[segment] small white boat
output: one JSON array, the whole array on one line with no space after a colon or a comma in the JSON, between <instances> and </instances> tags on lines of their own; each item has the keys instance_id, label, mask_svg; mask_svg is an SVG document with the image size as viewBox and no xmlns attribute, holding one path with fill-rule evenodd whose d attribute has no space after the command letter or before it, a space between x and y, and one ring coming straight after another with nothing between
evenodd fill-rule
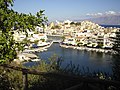
<instances>
[{"instance_id":1,"label":"small white boat","mask_svg":"<svg viewBox=\"0 0 120 90\"><path fill-rule=\"evenodd\" d=\"M31 61L39 61L41 60L37 58L35 59L31 59Z\"/></svg>"},{"instance_id":2,"label":"small white boat","mask_svg":"<svg viewBox=\"0 0 120 90\"><path fill-rule=\"evenodd\" d=\"M46 47L45 49L42 50L47 51Z\"/></svg>"}]
</instances>

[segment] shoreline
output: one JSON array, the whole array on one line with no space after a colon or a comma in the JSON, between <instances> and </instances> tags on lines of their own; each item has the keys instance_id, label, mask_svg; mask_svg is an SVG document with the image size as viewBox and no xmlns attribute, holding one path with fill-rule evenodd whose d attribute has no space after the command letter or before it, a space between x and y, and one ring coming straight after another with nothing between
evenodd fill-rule
<instances>
[{"instance_id":1,"label":"shoreline","mask_svg":"<svg viewBox=\"0 0 120 90\"><path fill-rule=\"evenodd\" d=\"M60 47L66 48L70 48L80 50L93 51L105 53L110 53L114 54L115 52L112 50L104 49L98 48L94 48L84 47L72 46L67 45L69 46L62 44L60 44Z\"/></svg>"},{"instance_id":2,"label":"shoreline","mask_svg":"<svg viewBox=\"0 0 120 90\"><path fill-rule=\"evenodd\" d=\"M14 59L14 60L17 64L29 62L29 58L33 56L37 57L35 58L37 59L33 59L34 62L35 61L37 60L38 62L38 58L40 61L40 58L35 54L38 52L40 52L47 51L47 47L48 49L53 43L54 42L49 42L51 43L47 45L42 47L34 48L30 49L26 49L22 52L17 55L19 59ZM22 59L20 59L21 57ZM30 57L30 55L31 55L31 56ZM35 56L35 55L36 55L37 56ZM22 58L22 57L23 57L24 58ZM32 61L32 60L31 60L31 61Z\"/></svg>"},{"instance_id":3,"label":"shoreline","mask_svg":"<svg viewBox=\"0 0 120 90\"><path fill-rule=\"evenodd\" d=\"M72 46L59 43L60 47L66 48L70 48L79 50L92 51L104 53L109 53L113 54L116 52L111 49L107 49L95 48L84 47ZM47 48L51 47L51 45L55 42L51 41L53 42L50 42L50 44L46 46L42 47L35 48L29 49L24 50L22 53L26 53L27 54L28 53L29 55L29 53L37 55L34 53L36 53L46 51L47 51ZM37 57L38 57L39 56L37 56ZM20 60L19 59L19 61L20 61ZM28 61L27 60L27 62L28 62Z\"/></svg>"},{"instance_id":4,"label":"shoreline","mask_svg":"<svg viewBox=\"0 0 120 90\"><path fill-rule=\"evenodd\" d=\"M27 49L22 52L27 52L25 53L29 52L34 53L35 52L39 52L46 51L48 47L49 48L53 43L53 42L54 41L50 42L50 44L45 46L36 48L28 49Z\"/></svg>"}]
</instances>

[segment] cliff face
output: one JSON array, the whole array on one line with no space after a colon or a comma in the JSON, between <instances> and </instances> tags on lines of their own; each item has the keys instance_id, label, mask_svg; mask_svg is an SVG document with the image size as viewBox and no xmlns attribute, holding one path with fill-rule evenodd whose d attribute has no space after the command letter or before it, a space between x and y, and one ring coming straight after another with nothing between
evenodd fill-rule
<instances>
[{"instance_id":1,"label":"cliff face","mask_svg":"<svg viewBox=\"0 0 120 90\"><path fill-rule=\"evenodd\" d=\"M88 19L89 20L95 23L105 25L120 25L120 15L115 15L113 16L107 16L94 18Z\"/></svg>"}]
</instances>

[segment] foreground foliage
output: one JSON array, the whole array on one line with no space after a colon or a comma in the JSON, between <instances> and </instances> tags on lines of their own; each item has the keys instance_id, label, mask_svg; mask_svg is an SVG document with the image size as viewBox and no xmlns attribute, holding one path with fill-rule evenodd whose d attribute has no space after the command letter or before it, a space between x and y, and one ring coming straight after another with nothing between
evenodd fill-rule
<instances>
[{"instance_id":1,"label":"foreground foliage","mask_svg":"<svg viewBox=\"0 0 120 90\"><path fill-rule=\"evenodd\" d=\"M16 12L9 7L12 7L13 6L14 0L0 0L0 63L9 63L15 59L17 55L18 52L23 50L24 49L23 47L27 42L25 44L24 40L23 42L16 42L13 37L13 33L12 32L16 30L18 30L20 32L25 32L27 37L27 30L26 32L27 28L29 30L34 30L36 26L44 27L44 25L47 20L47 19L44 15L44 10L40 10L36 15L32 15L31 13L29 14L25 14Z\"/></svg>"},{"instance_id":2,"label":"foreground foliage","mask_svg":"<svg viewBox=\"0 0 120 90\"><path fill-rule=\"evenodd\" d=\"M90 68L87 68L87 72L84 67L83 69L78 68L79 66L76 67L75 65L71 63L65 68L61 68L61 62L63 61L62 58L59 57L55 55L54 55L49 58L49 61L42 60L36 64L38 64L38 66L30 67L30 69L34 69L43 72L50 72L57 73L66 74L74 76L86 77L91 78L96 78L104 80L104 79L111 80L111 78L107 78L110 76L105 73L96 72L92 73L88 70ZM80 80L65 76L66 77L59 75L36 75L28 74L28 90L63 90L63 89L71 87L80 83L83 83ZM0 81L1 83L0 88L1 88L0 90L23 90L23 86L22 73L20 71L10 70L12 69L7 69L0 67L0 76L1 74ZM12 65L16 66L14 65L17 65L13 63Z\"/></svg>"}]
</instances>

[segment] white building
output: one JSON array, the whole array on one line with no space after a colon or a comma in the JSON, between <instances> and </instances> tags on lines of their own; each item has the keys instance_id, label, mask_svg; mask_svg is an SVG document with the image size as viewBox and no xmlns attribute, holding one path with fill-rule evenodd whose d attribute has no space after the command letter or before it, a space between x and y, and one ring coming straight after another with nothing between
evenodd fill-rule
<instances>
[{"instance_id":1,"label":"white building","mask_svg":"<svg viewBox=\"0 0 120 90\"><path fill-rule=\"evenodd\" d=\"M113 46L113 42L111 37L115 37L115 33L111 34L113 33L108 33L104 35L103 48L112 48Z\"/></svg>"},{"instance_id":2,"label":"white building","mask_svg":"<svg viewBox=\"0 0 120 90\"><path fill-rule=\"evenodd\" d=\"M65 39L63 43L65 44L76 45L76 41L75 38L69 37L70 36L66 37L65 38Z\"/></svg>"},{"instance_id":3,"label":"white building","mask_svg":"<svg viewBox=\"0 0 120 90\"><path fill-rule=\"evenodd\" d=\"M13 33L14 40L19 42L23 41L26 37L25 33L23 32L14 31L14 35Z\"/></svg>"},{"instance_id":4,"label":"white building","mask_svg":"<svg viewBox=\"0 0 120 90\"><path fill-rule=\"evenodd\" d=\"M44 29L42 27L36 26L35 30L41 33L45 32L44 31Z\"/></svg>"}]
</instances>

